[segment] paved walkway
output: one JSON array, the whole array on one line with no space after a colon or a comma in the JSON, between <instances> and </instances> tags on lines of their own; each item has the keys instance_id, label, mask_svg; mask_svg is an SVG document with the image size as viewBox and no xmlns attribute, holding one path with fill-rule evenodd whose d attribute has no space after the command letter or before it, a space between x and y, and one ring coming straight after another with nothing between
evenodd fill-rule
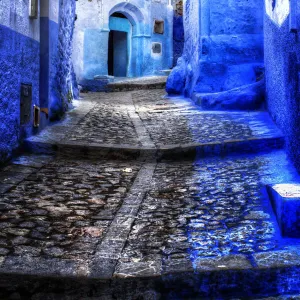
<instances>
[{"instance_id":1,"label":"paved walkway","mask_svg":"<svg viewBox=\"0 0 300 300\"><path fill-rule=\"evenodd\" d=\"M212 112L202 111L185 99L164 99L165 92L161 90L144 90L130 92L101 94L102 93L87 94L77 105L77 109L69 113L65 121L43 131L40 135L29 138L26 142L26 146L32 151L49 152L53 149L64 151L74 151L79 149L86 152L95 153L100 156L108 152L121 155L136 153L137 155L146 154L158 157L179 156L198 153L198 155L225 154L237 152L243 152L247 153L283 147L283 135L275 126L266 112Z\"/></svg>"},{"instance_id":2,"label":"paved walkway","mask_svg":"<svg viewBox=\"0 0 300 300\"><path fill-rule=\"evenodd\" d=\"M300 241L281 238L265 189L266 184L299 181L299 177L282 150L282 135L264 112L202 112L185 99L165 99L163 91L150 90L108 94L87 94L84 99L76 104L77 109L69 113L66 119L27 141L27 148L44 155L33 154L21 156L0 171L0 299L22 299L21 294L31 299L202 299L209 298L230 299L261 298L265 296L300 292ZM179 159L186 147L192 148L197 156ZM236 155L237 151L254 153ZM176 156L176 160L169 160L169 154ZM118 153L118 149L123 149L123 154Z\"/></svg>"}]
</instances>

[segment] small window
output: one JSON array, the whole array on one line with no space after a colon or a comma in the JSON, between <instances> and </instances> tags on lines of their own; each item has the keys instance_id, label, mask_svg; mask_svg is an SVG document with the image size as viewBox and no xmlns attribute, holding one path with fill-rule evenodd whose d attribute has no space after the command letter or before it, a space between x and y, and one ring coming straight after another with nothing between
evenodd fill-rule
<instances>
[{"instance_id":1,"label":"small window","mask_svg":"<svg viewBox=\"0 0 300 300\"><path fill-rule=\"evenodd\" d=\"M164 32L164 21L159 20L155 20L154 25L154 33L161 34L165 33Z\"/></svg>"},{"instance_id":2,"label":"small window","mask_svg":"<svg viewBox=\"0 0 300 300\"><path fill-rule=\"evenodd\" d=\"M29 17L33 19L37 19L38 17L38 0L30 0L29 3Z\"/></svg>"},{"instance_id":3,"label":"small window","mask_svg":"<svg viewBox=\"0 0 300 300\"><path fill-rule=\"evenodd\" d=\"M162 44L160 43L153 43L152 46L152 53L155 54L161 54L162 52Z\"/></svg>"}]
</instances>

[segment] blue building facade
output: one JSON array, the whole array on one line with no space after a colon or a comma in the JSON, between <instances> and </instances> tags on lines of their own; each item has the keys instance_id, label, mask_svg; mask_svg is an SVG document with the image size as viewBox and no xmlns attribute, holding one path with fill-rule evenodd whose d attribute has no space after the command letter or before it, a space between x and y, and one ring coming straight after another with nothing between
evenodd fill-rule
<instances>
[{"instance_id":1,"label":"blue building facade","mask_svg":"<svg viewBox=\"0 0 300 300\"><path fill-rule=\"evenodd\" d=\"M68 95L66 91L70 89L73 94L71 78L68 83L60 78L68 73L71 77L71 65L70 54L71 46L69 41L72 37L75 14L75 1L57 0L30 1L10 0L0 1L0 75L1 79L0 100L0 162L7 160L23 139L38 132L47 125L50 119L61 115L66 108L64 104ZM66 53L62 53L62 49L70 50Z\"/></svg>"},{"instance_id":2,"label":"blue building facade","mask_svg":"<svg viewBox=\"0 0 300 300\"><path fill-rule=\"evenodd\" d=\"M183 2L182 0L178 0L173 3L174 9L173 31L173 54L174 52L173 61L173 65L176 66L178 58L182 56L184 47L184 36L183 15Z\"/></svg>"},{"instance_id":3,"label":"blue building facade","mask_svg":"<svg viewBox=\"0 0 300 300\"><path fill-rule=\"evenodd\" d=\"M300 98L299 89L299 69L298 69L300 58L300 2L287 0L277 1L265 0L266 13L264 23L264 30L265 40L264 45L265 55L267 107L273 119L285 134L287 142L287 148L290 156L293 160L298 170L300 170L300 120L299 115L300 111L299 102Z\"/></svg>"},{"instance_id":4,"label":"blue building facade","mask_svg":"<svg viewBox=\"0 0 300 300\"><path fill-rule=\"evenodd\" d=\"M104 1L89 1L79 0L77 4L77 11L78 19L75 26L73 59L76 76L79 82L88 81L93 81L96 76L136 77L157 74L160 70L172 68L173 63L173 7L170 0L165 0L153 1L145 0L122 1L118 0ZM112 64L126 70L120 74L115 72ZM113 36L114 34L119 35L114 40ZM127 42L115 42L123 39ZM116 50L119 55L112 55Z\"/></svg>"},{"instance_id":5,"label":"blue building facade","mask_svg":"<svg viewBox=\"0 0 300 300\"><path fill-rule=\"evenodd\" d=\"M249 1L243 0L237 2L225 0L214 0L208 1L186 0L184 3L184 18L185 44L182 58L170 77L166 90L170 93L184 94L190 97L195 93L218 93L256 82L259 73L257 70L263 68L263 20L264 4L262 0ZM177 85L180 80L181 84Z\"/></svg>"}]
</instances>

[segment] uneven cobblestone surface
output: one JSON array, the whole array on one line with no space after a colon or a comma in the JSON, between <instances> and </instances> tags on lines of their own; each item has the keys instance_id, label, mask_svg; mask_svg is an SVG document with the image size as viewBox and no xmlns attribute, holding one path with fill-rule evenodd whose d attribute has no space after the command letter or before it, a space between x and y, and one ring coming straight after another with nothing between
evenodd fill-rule
<instances>
[{"instance_id":1,"label":"uneven cobblestone surface","mask_svg":"<svg viewBox=\"0 0 300 300\"><path fill-rule=\"evenodd\" d=\"M297 292L300 285L300 241L282 239L265 190L266 184L299 181L299 177L282 151L274 151L266 154L226 156L210 158L198 159L173 161L155 157L159 149L192 144L212 144L243 141L251 143L257 139L283 138L265 112L202 112L186 99L165 99L163 89L104 94L86 93L75 110L69 113L64 121L29 139L33 146L44 143L53 148L66 145L66 150L56 156L22 156L0 171L0 274L0 298L18 299L24 290L33 299L156 299L183 299L185 295L217 298L221 295L242 295L246 292L262 295ZM102 146L108 152L114 147L118 150L128 147L131 158L126 160L95 159L94 153L87 158L86 150L91 145L97 153ZM143 154L135 155L142 148L147 149ZM62 291L69 291L67 296L62 298ZM292 286L286 278L293 278Z\"/></svg>"},{"instance_id":2,"label":"uneven cobblestone surface","mask_svg":"<svg viewBox=\"0 0 300 300\"><path fill-rule=\"evenodd\" d=\"M0 234L0 257L9 255L16 256L26 256L52 258L87 260L94 253L96 245L99 243L121 205L125 194L130 187L139 169L139 163L130 163L130 172L125 171L129 163L82 161L63 159L57 159L30 175L21 183L1 197Z\"/></svg>"},{"instance_id":3,"label":"uneven cobblestone surface","mask_svg":"<svg viewBox=\"0 0 300 300\"><path fill-rule=\"evenodd\" d=\"M122 262L152 262L158 259L172 265L172 260L183 259L197 264L197 259L201 258L226 256L234 254L244 254L248 255L256 252L273 250L281 248L279 234L270 208L267 201L267 196L262 192L265 184L296 179L297 175L294 169L287 173L279 171L287 169L289 165L283 153L248 157L235 157L224 159L207 159L194 162L167 162L158 164L153 180L153 187L144 201L128 240L128 244L123 252Z\"/></svg>"},{"instance_id":4,"label":"uneven cobblestone surface","mask_svg":"<svg viewBox=\"0 0 300 300\"><path fill-rule=\"evenodd\" d=\"M95 93L83 94L83 100L79 101L77 109L68 115L67 121L61 124L50 127L38 135L28 139L29 148L32 152L39 147L38 143L61 146L68 145L74 146L122 149L150 149L153 155L162 148L171 149L192 147L194 151L197 146L202 145L211 147L215 144L246 142L250 140L256 140L262 143L274 139L274 145L269 147L276 147L276 141L282 144L282 134L275 126L266 112L212 112L202 111L186 99L166 99L164 90L142 90L129 92L111 93Z\"/></svg>"},{"instance_id":5,"label":"uneven cobblestone surface","mask_svg":"<svg viewBox=\"0 0 300 300\"><path fill-rule=\"evenodd\" d=\"M157 146L162 145L202 143L220 142L239 139L244 140L262 135L265 128L261 128L260 132L252 125L256 123L258 128L263 126L258 124L259 119L259 114L254 114L227 112L205 112L201 111L196 107L190 104L187 100L163 99L163 92L159 90L153 90L151 91L137 91L132 93L133 100L137 107L142 120L148 131L152 139ZM277 134L275 129L274 134Z\"/></svg>"},{"instance_id":6,"label":"uneven cobblestone surface","mask_svg":"<svg viewBox=\"0 0 300 300\"><path fill-rule=\"evenodd\" d=\"M137 135L133 124L128 115L128 112L114 109L113 105L101 104L94 107L76 127L68 138L68 140L86 143L109 144L118 144L139 145Z\"/></svg>"}]
</instances>

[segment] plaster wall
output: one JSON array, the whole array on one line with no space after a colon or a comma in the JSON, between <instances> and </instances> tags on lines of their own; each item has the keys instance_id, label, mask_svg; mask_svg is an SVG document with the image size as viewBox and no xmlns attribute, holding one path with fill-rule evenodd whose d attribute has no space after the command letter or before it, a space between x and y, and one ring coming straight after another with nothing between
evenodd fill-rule
<instances>
[{"instance_id":1,"label":"plaster wall","mask_svg":"<svg viewBox=\"0 0 300 300\"><path fill-rule=\"evenodd\" d=\"M184 33L183 20L183 16L174 14L173 27L173 65L176 66L178 58L182 56L184 47Z\"/></svg>"},{"instance_id":2,"label":"plaster wall","mask_svg":"<svg viewBox=\"0 0 300 300\"><path fill-rule=\"evenodd\" d=\"M117 0L105 1L101 0L95 1L78 0L77 5L77 12L78 18L76 22L73 45L73 56L74 68L77 78L80 82L86 80L93 80L96 75L108 75L108 41L110 28L109 23L109 18L114 12L119 12L125 15L128 19L132 26L130 70L127 76L139 76L155 74L159 70L170 68L172 66L173 48L172 44L173 28L173 9L167 0L133 0L128 2ZM153 33L154 19L163 20L165 23L164 34L161 35ZM153 55L151 49L154 42L162 43L162 55Z\"/></svg>"},{"instance_id":3,"label":"plaster wall","mask_svg":"<svg viewBox=\"0 0 300 300\"><path fill-rule=\"evenodd\" d=\"M12 152L18 145L21 138L34 132L31 122L21 127L20 124L20 91L21 83L27 83L32 85L32 105L39 105L39 51L40 43L39 28L40 24L39 19L29 19L29 1L8 0L4 0L0 2L0 76L1 80L0 97L0 163L9 158Z\"/></svg>"},{"instance_id":4,"label":"plaster wall","mask_svg":"<svg viewBox=\"0 0 300 300\"><path fill-rule=\"evenodd\" d=\"M251 1L245 0L184 0L184 7L185 11L184 16L185 48L184 46L183 58L185 67L186 79L185 88L179 92L191 96L194 92L203 93L213 93L227 90L247 84L255 82L257 78L257 69L261 69L263 62L263 0L255 0ZM197 9L190 9L191 6L197 6ZM172 88L172 81L167 84Z\"/></svg>"},{"instance_id":5,"label":"plaster wall","mask_svg":"<svg viewBox=\"0 0 300 300\"><path fill-rule=\"evenodd\" d=\"M41 106L48 109L50 96L51 89L55 83L54 84L57 67L58 34L59 28L59 0L52 0L51 2L48 0L42 0L41 3L40 29L42 33L40 40L40 59L41 57L40 66L40 92Z\"/></svg>"},{"instance_id":6,"label":"plaster wall","mask_svg":"<svg viewBox=\"0 0 300 300\"><path fill-rule=\"evenodd\" d=\"M38 0L38 15L36 19L29 18L29 0L1 0L0 5L0 76L1 80L0 99L0 163L8 159L23 139L43 129L49 121L46 114L41 113L40 128L33 127L33 105L50 109L50 115L54 112L61 115L65 109L64 103L72 82L71 45L75 13L75 0ZM27 84L32 85L32 101L30 105L29 121L21 125L20 110L21 84Z\"/></svg>"},{"instance_id":7,"label":"plaster wall","mask_svg":"<svg viewBox=\"0 0 300 300\"><path fill-rule=\"evenodd\" d=\"M287 148L290 156L294 162L299 172L300 170L300 120L299 116L300 110L299 103L300 99L299 88L299 71L296 66L300 61L300 2L296 0L296 6L292 7L293 12L296 16L296 25L299 30L295 33L290 32L289 19L290 8L289 1L282 1L278 2L276 7L272 11L272 0L266 0L266 11L264 23L265 44L264 42L265 56L266 80L266 88L267 106L273 119L284 132L287 140Z\"/></svg>"},{"instance_id":8,"label":"plaster wall","mask_svg":"<svg viewBox=\"0 0 300 300\"><path fill-rule=\"evenodd\" d=\"M50 31L53 36L53 41L58 45L52 44L51 38L49 44L50 46L49 51L50 67L49 71L50 75L50 80L49 84L50 88L49 99L49 111L50 119L59 119L70 106L72 99L77 97L78 93L77 88L77 83L74 74L74 70L72 61L73 41L73 36L75 20L76 0L59 0L59 20L58 33L56 30L56 26ZM50 18L50 29L52 23Z\"/></svg>"}]
</instances>

